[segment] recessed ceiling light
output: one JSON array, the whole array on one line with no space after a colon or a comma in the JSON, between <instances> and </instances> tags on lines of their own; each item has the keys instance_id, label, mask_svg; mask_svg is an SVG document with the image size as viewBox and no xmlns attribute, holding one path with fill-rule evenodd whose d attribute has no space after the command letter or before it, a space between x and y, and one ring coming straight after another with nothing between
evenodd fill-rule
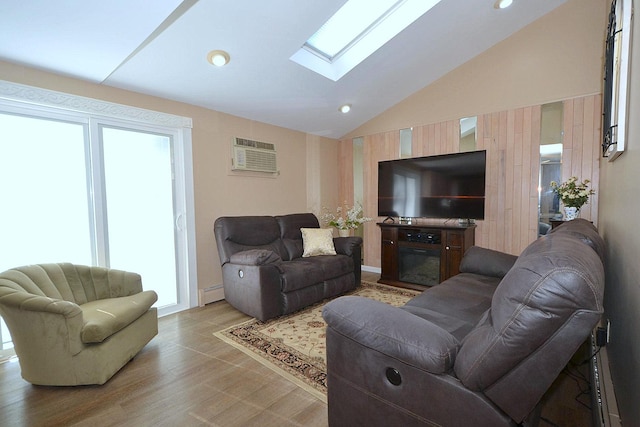
<instances>
[{"instance_id":1,"label":"recessed ceiling light","mask_svg":"<svg viewBox=\"0 0 640 427\"><path fill-rule=\"evenodd\" d=\"M495 8L498 9L503 9L509 7L513 2L513 0L497 0L494 5Z\"/></svg>"},{"instance_id":2,"label":"recessed ceiling light","mask_svg":"<svg viewBox=\"0 0 640 427\"><path fill-rule=\"evenodd\" d=\"M351 110L351 106L350 104L347 104L340 106L339 111L346 114L347 113Z\"/></svg>"},{"instance_id":3,"label":"recessed ceiling light","mask_svg":"<svg viewBox=\"0 0 640 427\"><path fill-rule=\"evenodd\" d=\"M214 65L220 67L226 65L230 61L230 57L228 53L222 50L214 50L208 53L207 58L208 62Z\"/></svg>"}]
</instances>

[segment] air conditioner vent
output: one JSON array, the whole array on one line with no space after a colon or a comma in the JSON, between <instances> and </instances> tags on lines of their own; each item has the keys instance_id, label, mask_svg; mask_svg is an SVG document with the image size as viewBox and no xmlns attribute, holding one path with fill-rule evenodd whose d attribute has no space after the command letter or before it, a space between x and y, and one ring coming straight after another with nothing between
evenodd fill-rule
<instances>
[{"instance_id":1,"label":"air conditioner vent","mask_svg":"<svg viewBox=\"0 0 640 427\"><path fill-rule=\"evenodd\" d=\"M234 138L233 143L233 151L232 170L238 170L255 171L260 172L277 173L276 151L275 144L239 138Z\"/></svg>"},{"instance_id":2,"label":"air conditioner vent","mask_svg":"<svg viewBox=\"0 0 640 427\"><path fill-rule=\"evenodd\" d=\"M275 145L271 143L256 141L240 138L235 138L235 145L238 146L250 147L260 149L274 151L275 153Z\"/></svg>"}]
</instances>

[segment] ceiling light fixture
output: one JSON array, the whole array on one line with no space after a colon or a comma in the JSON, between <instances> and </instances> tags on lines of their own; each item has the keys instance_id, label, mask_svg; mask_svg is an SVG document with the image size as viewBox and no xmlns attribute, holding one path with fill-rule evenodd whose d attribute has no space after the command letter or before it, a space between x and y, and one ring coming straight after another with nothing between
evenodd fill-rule
<instances>
[{"instance_id":1,"label":"ceiling light fixture","mask_svg":"<svg viewBox=\"0 0 640 427\"><path fill-rule=\"evenodd\" d=\"M504 9L510 6L513 2L513 0L497 0L494 5L495 8L498 9Z\"/></svg>"},{"instance_id":2,"label":"ceiling light fixture","mask_svg":"<svg viewBox=\"0 0 640 427\"><path fill-rule=\"evenodd\" d=\"M222 50L214 50L208 53L207 58L208 62L216 66L220 67L225 65L230 62L230 57L228 53Z\"/></svg>"},{"instance_id":3,"label":"ceiling light fixture","mask_svg":"<svg viewBox=\"0 0 640 427\"><path fill-rule=\"evenodd\" d=\"M349 112L351 110L351 106L350 104L346 104L341 106L340 106L339 110L340 112L345 114Z\"/></svg>"}]
</instances>

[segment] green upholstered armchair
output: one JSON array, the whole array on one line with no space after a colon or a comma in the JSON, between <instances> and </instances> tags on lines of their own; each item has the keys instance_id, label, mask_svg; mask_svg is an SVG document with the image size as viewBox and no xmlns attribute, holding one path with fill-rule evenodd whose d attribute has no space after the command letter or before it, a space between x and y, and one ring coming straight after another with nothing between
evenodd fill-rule
<instances>
[{"instance_id":1,"label":"green upholstered armchair","mask_svg":"<svg viewBox=\"0 0 640 427\"><path fill-rule=\"evenodd\" d=\"M157 309L152 306L158 298L154 291L143 291L140 275L119 270L62 263L32 265L11 269L0 274L0 314L9 328L21 368L22 377L30 383L42 385L72 385L103 384L139 352L157 333Z\"/></svg>"}]
</instances>

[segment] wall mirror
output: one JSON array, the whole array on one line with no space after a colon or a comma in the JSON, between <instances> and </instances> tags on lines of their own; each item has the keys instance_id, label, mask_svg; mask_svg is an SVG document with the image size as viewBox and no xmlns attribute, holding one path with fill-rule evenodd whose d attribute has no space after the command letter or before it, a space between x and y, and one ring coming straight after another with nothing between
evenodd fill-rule
<instances>
[{"instance_id":1,"label":"wall mirror","mask_svg":"<svg viewBox=\"0 0 640 427\"><path fill-rule=\"evenodd\" d=\"M459 150L460 152L471 151L475 151L477 144L477 117L476 116L472 117L468 117L460 119L460 129Z\"/></svg>"},{"instance_id":2,"label":"wall mirror","mask_svg":"<svg viewBox=\"0 0 640 427\"><path fill-rule=\"evenodd\" d=\"M407 128L403 129L400 129L400 150L399 154L400 158L412 157L412 132L413 128Z\"/></svg>"},{"instance_id":3,"label":"wall mirror","mask_svg":"<svg viewBox=\"0 0 640 427\"><path fill-rule=\"evenodd\" d=\"M363 167L364 161L364 137L357 137L352 139L353 149L353 173L354 205L364 206L364 171ZM355 235L362 237L363 235L363 227L361 226L355 230Z\"/></svg>"},{"instance_id":4,"label":"wall mirror","mask_svg":"<svg viewBox=\"0 0 640 427\"><path fill-rule=\"evenodd\" d=\"M563 123L563 102L556 102L542 105L541 112L540 168L538 189L539 195L539 235L545 235L551 228L551 221L563 219L560 209L559 197L553 191L550 185L551 181L562 182Z\"/></svg>"}]
</instances>

